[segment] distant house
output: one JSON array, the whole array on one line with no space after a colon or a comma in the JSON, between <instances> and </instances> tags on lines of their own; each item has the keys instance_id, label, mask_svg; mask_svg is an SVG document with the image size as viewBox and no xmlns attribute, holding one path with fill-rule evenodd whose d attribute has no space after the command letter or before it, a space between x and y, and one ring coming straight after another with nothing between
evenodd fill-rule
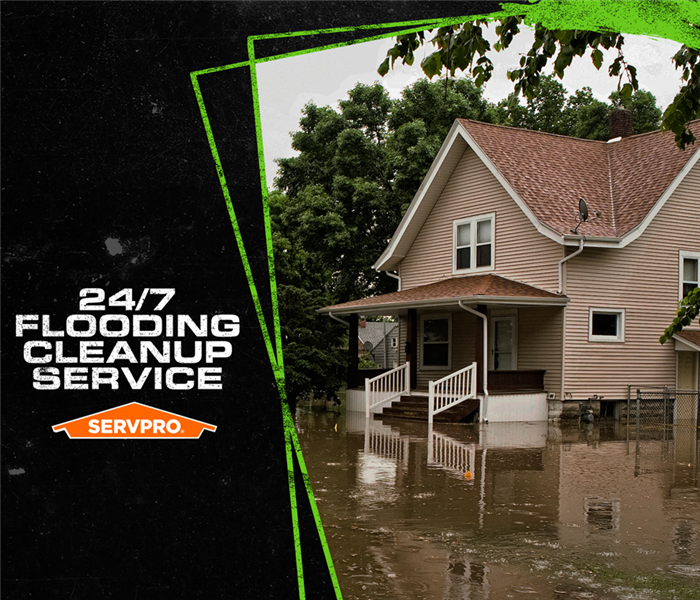
<instances>
[{"instance_id":1,"label":"distant house","mask_svg":"<svg viewBox=\"0 0 700 600\"><path fill-rule=\"evenodd\" d=\"M358 352L360 356L369 356L380 368L392 368L398 364L398 322L374 322L363 320L358 324Z\"/></svg>"},{"instance_id":2,"label":"distant house","mask_svg":"<svg viewBox=\"0 0 700 600\"><path fill-rule=\"evenodd\" d=\"M493 125L457 119L390 242L374 266L378 270L396 272L400 278L399 291L324 308L320 312L349 317L352 324L357 315L393 315L399 317L398 364L409 363L412 391L424 390L433 381L477 362L479 398L489 397L483 416L492 420L545 419L596 395L607 401L627 400L629 386L651 385L698 389L700 330L697 322L662 347L657 340L674 316L680 297L698 285L700 254L700 149L695 145L679 151L670 132L659 131L601 142ZM364 409L364 393L351 368L348 408ZM582 222L580 198L584 199L589 218ZM689 125L700 140L700 120Z\"/></svg>"}]
</instances>

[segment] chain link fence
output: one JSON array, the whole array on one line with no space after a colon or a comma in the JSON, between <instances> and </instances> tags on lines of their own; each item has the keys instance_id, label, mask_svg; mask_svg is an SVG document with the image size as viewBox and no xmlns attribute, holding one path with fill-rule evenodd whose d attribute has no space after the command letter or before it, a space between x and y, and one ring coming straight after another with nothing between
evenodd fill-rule
<instances>
[{"instance_id":1,"label":"chain link fence","mask_svg":"<svg viewBox=\"0 0 700 600\"><path fill-rule=\"evenodd\" d=\"M700 391L680 390L667 387L642 386L628 386L628 397L626 415L628 426L639 429L642 434L646 432L652 434L657 431L680 426L697 430L700 419Z\"/></svg>"},{"instance_id":2,"label":"chain link fence","mask_svg":"<svg viewBox=\"0 0 700 600\"><path fill-rule=\"evenodd\" d=\"M661 464L670 460L683 462L696 461L700 445L700 393L696 391L675 389L666 387L638 386L629 386L626 413L628 440L634 440L636 449L635 474L652 472L661 468Z\"/></svg>"}]
</instances>

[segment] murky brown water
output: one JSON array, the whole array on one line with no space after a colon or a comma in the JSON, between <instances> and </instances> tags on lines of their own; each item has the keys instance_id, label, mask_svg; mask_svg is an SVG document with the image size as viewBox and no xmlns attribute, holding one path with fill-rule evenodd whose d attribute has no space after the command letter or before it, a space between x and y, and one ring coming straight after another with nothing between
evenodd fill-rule
<instances>
[{"instance_id":1,"label":"murky brown water","mask_svg":"<svg viewBox=\"0 0 700 600\"><path fill-rule=\"evenodd\" d=\"M429 442L427 423L365 421L364 415L327 412L298 408L296 421L299 436L344 599L501 599L525 597L543 598L648 599L700 599L700 498L697 431L693 428L642 431L638 443L634 429L629 437L624 424L593 425L532 423L435 426Z\"/></svg>"}]
</instances>

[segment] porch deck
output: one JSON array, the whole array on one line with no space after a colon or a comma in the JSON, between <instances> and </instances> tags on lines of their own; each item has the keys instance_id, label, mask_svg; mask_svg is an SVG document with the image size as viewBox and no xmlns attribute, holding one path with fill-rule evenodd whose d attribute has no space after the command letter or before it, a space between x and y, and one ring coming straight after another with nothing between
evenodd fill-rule
<instances>
[{"instance_id":1,"label":"porch deck","mask_svg":"<svg viewBox=\"0 0 700 600\"><path fill-rule=\"evenodd\" d=\"M544 382L545 370L495 370L493 371L488 371L488 390L490 395L499 394L504 394L516 392L544 392ZM365 369L357 371L359 375L358 379L363 382L365 378L372 378L389 370L390 369ZM428 388L426 384L411 390L411 394L424 395L428 395ZM348 389L360 390L364 390L364 385L359 385ZM482 393L484 389L479 388L479 392Z\"/></svg>"},{"instance_id":2,"label":"porch deck","mask_svg":"<svg viewBox=\"0 0 700 600\"><path fill-rule=\"evenodd\" d=\"M544 388L544 370L514 370L510 371L488 371L488 401L486 409L487 420L497 422L528 421L546 421L548 417L548 408L546 394ZM411 389L410 394L404 395L382 411L375 413L375 418L384 415L388 417L427 420L427 400L429 389L421 387ZM346 396L347 409L351 411L365 411L365 399L364 386L348 388ZM479 390L477 401L470 401L469 407L464 406L458 410L453 410L448 420L457 421L469 415L478 409L484 398L483 390ZM380 374L383 370L371 370L371 377ZM417 406L425 402L425 411ZM458 412L465 412L459 418L455 418ZM369 375L370 370L360 372Z\"/></svg>"}]
</instances>

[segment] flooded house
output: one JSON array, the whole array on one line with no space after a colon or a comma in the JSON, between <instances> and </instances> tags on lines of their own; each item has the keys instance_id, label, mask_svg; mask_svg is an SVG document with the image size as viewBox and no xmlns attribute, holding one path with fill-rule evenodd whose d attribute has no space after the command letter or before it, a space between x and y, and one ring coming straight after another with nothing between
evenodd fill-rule
<instances>
[{"instance_id":1,"label":"flooded house","mask_svg":"<svg viewBox=\"0 0 700 600\"><path fill-rule=\"evenodd\" d=\"M680 299L698 284L700 256L700 148L692 144L682 151L676 146L672 132L657 131L633 136L626 129L607 143L457 119L375 268L398 277L398 291L326 307L319 312L345 320L354 332L361 316L388 315L398 318L398 367L380 372L362 372L352 363L348 375L347 410L402 414L456 420L477 416L482 421L544 421L578 413L581 402L590 402L598 415L617 415L636 385L698 390L700 327L697 322L661 346L658 338L673 319ZM688 125L700 139L700 120ZM351 361L358 356L351 336Z\"/></svg>"}]
</instances>

